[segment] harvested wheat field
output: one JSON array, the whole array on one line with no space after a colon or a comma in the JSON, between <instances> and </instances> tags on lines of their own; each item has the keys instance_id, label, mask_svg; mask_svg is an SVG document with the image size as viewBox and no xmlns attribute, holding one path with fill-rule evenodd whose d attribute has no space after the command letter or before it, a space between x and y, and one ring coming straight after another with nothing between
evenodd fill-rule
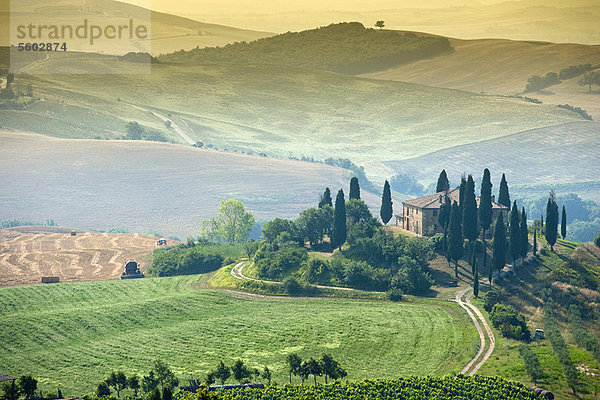
<instances>
[{"instance_id":1,"label":"harvested wheat field","mask_svg":"<svg viewBox=\"0 0 600 400\"><path fill-rule=\"evenodd\" d=\"M20 227L0 230L0 287L40 283L43 276L56 276L63 282L118 279L124 269L124 263L131 258L135 259L143 265L146 257L156 246L156 237L137 234L113 234L77 231L76 236L71 236L71 229L48 227ZM169 245L174 243L168 239Z\"/></svg>"}]
</instances>

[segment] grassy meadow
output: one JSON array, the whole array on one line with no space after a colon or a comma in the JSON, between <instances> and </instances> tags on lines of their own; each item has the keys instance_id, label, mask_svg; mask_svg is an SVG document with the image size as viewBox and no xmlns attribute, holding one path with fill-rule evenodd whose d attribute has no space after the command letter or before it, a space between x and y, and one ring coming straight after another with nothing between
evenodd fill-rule
<instances>
[{"instance_id":1,"label":"grassy meadow","mask_svg":"<svg viewBox=\"0 0 600 400\"><path fill-rule=\"evenodd\" d=\"M397 303L343 299L306 299L272 298L204 289L205 275L167 278L148 278L131 281L110 281L27 286L0 289L0 339L4 344L0 350L0 370L11 375L31 374L37 378L43 391L55 391L58 385L67 397L91 393L97 383L114 369L141 375L148 372L157 357L167 362L183 383L191 376L201 378L222 359L228 364L240 357L252 367L261 368L266 364L273 372L275 381L282 385L287 379L285 356L294 351L303 357L320 356L322 352L331 353L347 370L349 380L414 375L439 375L456 371L475 353L476 334L467 317L456 306L430 303Z\"/></svg>"}]
</instances>

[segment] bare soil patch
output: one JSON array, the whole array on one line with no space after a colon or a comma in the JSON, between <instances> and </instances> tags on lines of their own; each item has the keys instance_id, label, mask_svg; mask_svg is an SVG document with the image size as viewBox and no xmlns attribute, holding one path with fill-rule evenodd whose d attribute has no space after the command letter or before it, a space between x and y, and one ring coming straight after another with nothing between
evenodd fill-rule
<instances>
[{"instance_id":1,"label":"bare soil patch","mask_svg":"<svg viewBox=\"0 0 600 400\"><path fill-rule=\"evenodd\" d=\"M76 236L71 236L71 229L48 227L19 227L0 230L0 287L41 283L42 276L55 276L60 277L61 282L67 282L118 279L123 271L125 262L133 258L139 262L156 248L156 237L147 235L133 234L114 234L77 231ZM169 246L175 242L168 240Z\"/></svg>"}]
</instances>

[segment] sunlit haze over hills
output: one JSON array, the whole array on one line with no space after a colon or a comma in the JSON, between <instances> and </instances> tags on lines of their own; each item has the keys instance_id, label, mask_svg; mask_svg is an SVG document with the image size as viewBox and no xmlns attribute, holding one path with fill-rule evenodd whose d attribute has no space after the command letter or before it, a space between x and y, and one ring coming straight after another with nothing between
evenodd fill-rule
<instances>
[{"instance_id":1,"label":"sunlit haze over hills","mask_svg":"<svg viewBox=\"0 0 600 400\"><path fill-rule=\"evenodd\" d=\"M600 44L600 2L593 0L559 1L555 0L545 1L529 0L508 2L463 0L437 1L391 1L387 0L371 1L358 0L348 1L323 1L309 0L300 2L288 0L266 1L261 2L241 0L210 1L202 0L152 0L153 10L189 17L203 22L221 24L247 29L278 33L308 29L343 21L358 21L370 27L378 20L384 20L388 29L415 30L465 39L484 38L505 38L519 40L536 40L593 44ZM126 2L141 5L142 0L127 0Z\"/></svg>"}]
</instances>

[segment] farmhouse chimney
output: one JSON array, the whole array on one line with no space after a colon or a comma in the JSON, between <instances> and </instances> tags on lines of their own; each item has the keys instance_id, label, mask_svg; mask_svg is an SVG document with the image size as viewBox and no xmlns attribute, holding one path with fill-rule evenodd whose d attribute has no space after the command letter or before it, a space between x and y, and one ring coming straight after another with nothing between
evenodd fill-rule
<instances>
[{"instance_id":1,"label":"farmhouse chimney","mask_svg":"<svg viewBox=\"0 0 600 400\"><path fill-rule=\"evenodd\" d=\"M439 200L440 204L443 203L442 195L439 195Z\"/></svg>"}]
</instances>

